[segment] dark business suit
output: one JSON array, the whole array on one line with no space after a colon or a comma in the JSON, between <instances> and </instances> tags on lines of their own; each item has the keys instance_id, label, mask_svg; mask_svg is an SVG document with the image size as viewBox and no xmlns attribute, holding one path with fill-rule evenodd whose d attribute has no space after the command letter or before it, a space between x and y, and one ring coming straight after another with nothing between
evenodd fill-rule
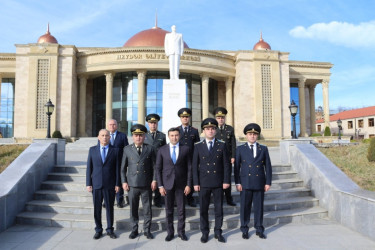
<instances>
[{"instance_id":1,"label":"dark business suit","mask_svg":"<svg viewBox=\"0 0 375 250\"><path fill-rule=\"evenodd\" d=\"M94 216L96 227L95 229L97 233L101 233L103 231L101 219L102 204L103 200L106 206L107 227L106 229L107 233L113 232L114 209L113 208L115 196L115 186L121 186L119 173L120 165L118 158L118 149L109 145L107 154L104 163L102 161L100 149L101 145L97 145L90 148L89 151L87 163L86 178L86 186L92 186L94 209Z\"/></svg>"},{"instance_id":2,"label":"dark business suit","mask_svg":"<svg viewBox=\"0 0 375 250\"><path fill-rule=\"evenodd\" d=\"M167 144L159 149L156 160L156 175L159 188L162 186L166 189L166 200L165 198L167 230L169 236L174 234L173 218L174 208L174 201L176 200L178 215L178 234L180 235L185 234L185 207L184 190L186 186L191 186L192 182L191 165L191 159L189 149L187 146L179 146L178 156L175 165L172 160L170 150L170 144Z\"/></svg>"},{"instance_id":3,"label":"dark business suit","mask_svg":"<svg viewBox=\"0 0 375 250\"><path fill-rule=\"evenodd\" d=\"M211 193L213 194L215 210L215 234L221 234L222 232L221 228L223 221L223 183L229 184L231 183L230 174L231 172L226 147L224 142L215 139L211 152L208 151L208 148L205 140L195 144L195 146L192 166L193 168L193 186L200 185L199 202L200 200L200 227L203 234L209 234L208 212Z\"/></svg>"},{"instance_id":4,"label":"dark business suit","mask_svg":"<svg viewBox=\"0 0 375 250\"><path fill-rule=\"evenodd\" d=\"M123 152L124 147L130 144L128 142L127 136L126 134L121 132L117 130L114 142L112 146L116 148L118 148L119 161L120 163L121 164ZM117 204L122 204L124 200L124 191L122 187L121 185L119 191L116 195L116 198Z\"/></svg>"},{"instance_id":5,"label":"dark business suit","mask_svg":"<svg viewBox=\"0 0 375 250\"><path fill-rule=\"evenodd\" d=\"M142 152L140 156L138 153L134 143L124 148L123 156L121 166L121 179L122 183L127 183L129 186L129 199L131 212L130 216L133 224L133 231L138 230L139 214L138 216L139 200L141 198L143 207L144 217L144 231L146 232L150 230L152 216L151 205L152 197L151 182L156 179L154 170L155 158L155 153L152 146L144 143L142 146Z\"/></svg>"},{"instance_id":6,"label":"dark business suit","mask_svg":"<svg viewBox=\"0 0 375 250\"><path fill-rule=\"evenodd\" d=\"M263 219L264 189L266 185L271 185L272 181L272 170L271 163L267 147L257 143L253 150L256 150L256 155L255 159L251 153L250 148L248 143L245 143L237 148L234 172L235 183L242 185L240 212L241 230L243 233L247 233L249 229L248 224L250 221L251 207L252 201L254 205L254 226L257 232L262 233L264 232Z\"/></svg>"},{"instance_id":7,"label":"dark business suit","mask_svg":"<svg viewBox=\"0 0 375 250\"><path fill-rule=\"evenodd\" d=\"M159 131L156 131L155 134L154 139L152 138L152 134L150 130L146 134L145 143L146 143L153 146L155 151L155 153L156 155L159 149L159 148L165 145L166 145L166 135L163 133ZM161 197L158 187L154 192L154 204L161 204Z\"/></svg>"}]
</instances>

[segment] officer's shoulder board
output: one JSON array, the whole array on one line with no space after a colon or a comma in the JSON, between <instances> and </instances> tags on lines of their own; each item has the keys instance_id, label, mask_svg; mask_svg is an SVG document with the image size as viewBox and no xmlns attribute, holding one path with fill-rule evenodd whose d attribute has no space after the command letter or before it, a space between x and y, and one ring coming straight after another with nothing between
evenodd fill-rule
<instances>
[{"instance_id":1,"label":"officer's shoulder board","mask_svg":"<svg viewBox=\"0 0 375 250\"><path fill-rule=\"evenodd\" d=\"M221 143L225 143L223 140L217 139L216 140Z\"/></svg>"},{"instance_id":2,"label":"officer's shoulder board","mask_svg":"<svg viewBox=\"0 0 375 250\"><path fill-rule=\"evenodd\" d=\"M194 145L198 144L203 143L203 140L199 141L193 144L196 144Z\"/></svg>"}]
</instances>

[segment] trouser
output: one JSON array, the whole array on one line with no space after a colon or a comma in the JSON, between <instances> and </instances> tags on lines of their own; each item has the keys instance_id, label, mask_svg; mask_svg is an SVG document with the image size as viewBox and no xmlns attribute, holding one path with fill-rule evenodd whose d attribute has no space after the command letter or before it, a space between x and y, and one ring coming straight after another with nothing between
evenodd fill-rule
<instances>
[{"instance_id":1,"label":"trouser","mask_svg":"<svg viewBox=\"0 0 375 250\"><path fill-rule=\"evenodd\" d=\"M122 204L124 201L124 191L122 187L121 186L118 193L116 193L116 198L117 204Z\"/></svg>"},{"instance_id":2,"label":"trouser","mask_svg":"<svg viewBox=\"0 0 375 250\"><path fill-rule=\"evenodd\" d=\"M219 234L223 233L221 228L223 223L223 190L221 187L217 188L209 188L201 187L200 190L199 194L200 208L200 228L202 233L204 234L208 234L209 232L208 210L209 208L211 193L213 194L214 207L215 215L215 225L214 230L215 234Z\"/></svg>"},{"instance_id":3,"label":"trouser","mask_svg":"<svg viewBox=\"0 0 375 250\"><path fill-rule=\"evenodd\" d=\"M154 199L154 204L161 204L161 195L158 188L154 191L154 196L153 201Z\"/></svg>"},{"instance_id":4,"label":"trouser","mask_svg":"<svg viewBox=\"0 0 375 250\"><path fill-rule=\"evenodd\" d=\"M185 210L185 201L184 188L178 188L174 187L170 190L166 190L165 204L166 216L167 229L168 235L173 234L174 234L173 216L174 212L174 206L175 200L177 205L178 222L178 226L177 230L180 235L185 233L185 217L186 219Z\"/></svg>"},{"instance_id":5,"label":"trouser","mask_svg":"<svg viewBox=\"0 0 375 250\"><path fill-rule=\"evenodd\" d=\"M233 202L233 199L231 193L231 187L230 187L226 189L224 189L224 194L226 198L227 203L229 202Z\"/></svg>"},{"instance_id":6,"label":"trouser","mask_svg":"<svg viewBox=\"0 0 375 250\"><path fill-rule=\"evenodd\" d=\"M114 207L115 193L113 189L94 189L92 193L93 194L94 212L94 217L96 226L95 229L96 232L101 233L103 231L101 218L102 208L102 204L103 200L106 207L106 212L107 226L106 230L108 234L109 233L113 232L114 228L113 229L114 213Z\"/></svg>"},{"instance_id":7,"label":"trouser","mask_svg":"<svg viewBox=\"0 0 375 250\"><path fill-rule=\"evenodd\" d=\"M143 208L144 220L144 230L145 232L150 230L151 223L152 217L151 202L152 204L152 191L150 187L130 187L130 189L128 193L129 197L130 209L130 216L132 223L133 228L132 231L134 231L138 230L139 216L138 212L139 206L139 201L141 198Z\"/></svg>"},{"instance_id":8,"label":"trouser","mask_svg":"<svg viewBox=\"0 0 375 250\"><path fill-rule=\"evenodd\" d=\"M240 197L241 201L240 202L240 216L241 226L240 228L243 233L248 233L249 229L248 225L250 221L250 219L252 204L253 202L254 214L254 226L257 232L264 232L263 221L263 217L264 195L264 190L250 190L246 189L240 192Z\"/></svg>"}]
</instances>

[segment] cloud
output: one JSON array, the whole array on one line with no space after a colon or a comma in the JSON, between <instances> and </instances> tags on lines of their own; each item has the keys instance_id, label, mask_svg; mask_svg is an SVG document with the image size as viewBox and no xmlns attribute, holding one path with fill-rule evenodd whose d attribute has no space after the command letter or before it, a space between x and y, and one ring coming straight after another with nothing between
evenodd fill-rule
<instances>
[{"instance_id":1,"label":"cloud","mask_svg":"<svg viewBox=\"0 0 375 250\"><path fill-rule=\"evenodd\" d=\"M367 22L363 22L357 25L350 23L333 21L329 23L316 23L306 28L302 26L298 26L289 31L289 33L292 37L301 38L305 38L309 39L325 41L329 42L333 44L339 45L351 48L375 48L375 20Z\"/></svg>"}]
</instances>

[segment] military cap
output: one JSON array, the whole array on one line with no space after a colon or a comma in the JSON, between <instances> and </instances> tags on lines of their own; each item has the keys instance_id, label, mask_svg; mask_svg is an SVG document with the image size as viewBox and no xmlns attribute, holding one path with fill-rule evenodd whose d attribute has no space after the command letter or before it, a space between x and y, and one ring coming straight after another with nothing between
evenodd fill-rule
<instances>
[{"instance_id":1,"label":"military cap","mask_svg":"<svg viewBox=\"0 0 375 250\"><path fill-rule=\"evenodd\" d=\"M147 114L146 121L148 122L155 123L159 121L160 121L160 116L156 114L149 114L148 116Z\"/></svg>"},{"instance_id":2,"label":"military cap","mask_svg":"<svg viewBox=\"0 0 375 250\"><path fill-rule=\"evenodd\" d=\"M260 134L261 132L261 128L258 124L254 123L249 123L251 124L246 125L243 132L244 132L245 136L248 133L255 133Z\"/></svg>"},{"instance_id":3,"label":"military cap","mask_svg":"<svg viewBox=\"0 0 375 250\"><path fill-rule=\"evenodd\" d=\"M216 119L212 118L207 118L203 120L201 124L201 128L203 129L207 127L216 127L214 128L218 127L218 121L217 123Z\"/></svg>"},{"instance_id":4,"label":"military cap","mask_svg":"<svg viewBox=\"0 0 375 250\"><path fill-rule=\"evenodd\" d=\"M147 133L147 129L144 125L140 124L136 124L132 126L131 129L131 133L134 134L143 134Z\"/></svg>"},{"instance_id":5,"label":"military cap","mask_svg":"<svg viewBox=\"0 0 375 250\"><path fill-rule=\"evenodd\" d=\"M187 108L182 108L178 111L178 115L179 117L184 116L188 116L190 117L192 113L191 109Z\"/></svg>"},{"instance_id":6,"label":"military cap","mask_svg":"<svg viewBox=\"0 0 375 250\"><path fill-rule=\"evenodd\" d=\"M218 107L214 110L214 114L216 118L218 116L225 117L227 115L228 111L223 107Z\"/></svg>"}]
</instances>

